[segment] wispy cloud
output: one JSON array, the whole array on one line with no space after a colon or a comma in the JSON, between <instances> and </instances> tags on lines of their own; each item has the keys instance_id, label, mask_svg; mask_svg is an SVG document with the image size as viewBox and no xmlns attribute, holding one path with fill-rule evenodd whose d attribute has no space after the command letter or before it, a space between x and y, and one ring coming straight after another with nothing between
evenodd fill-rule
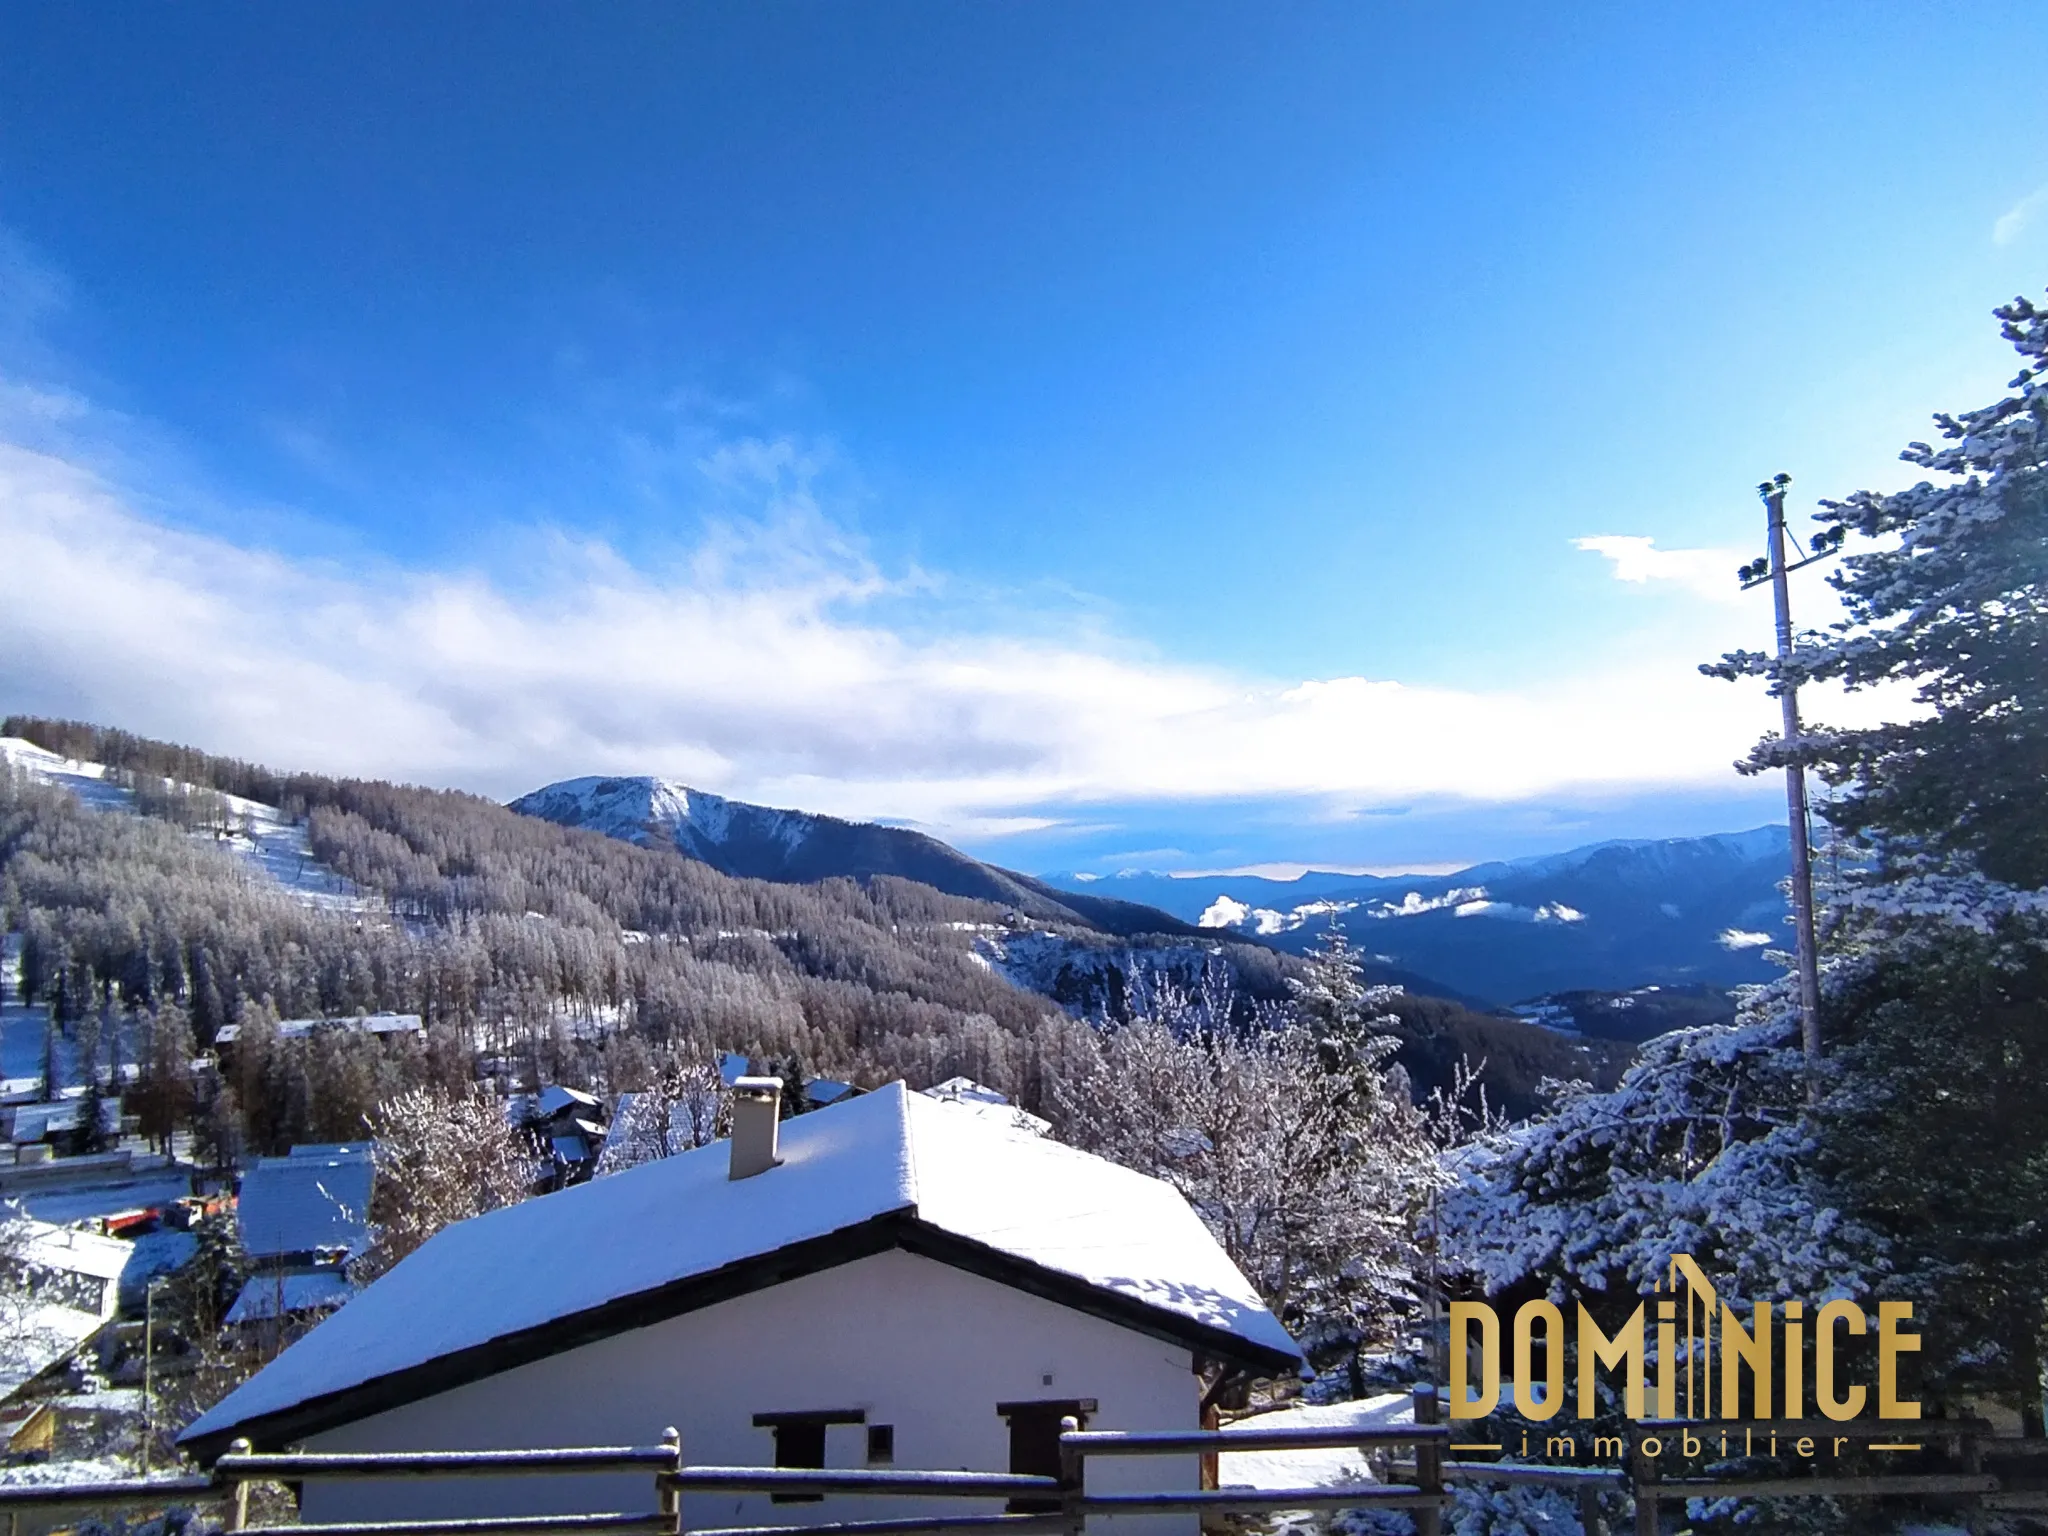
<instances>
[{"instance_id":1,"label":"wispy cloud","mask_svg":"<svg viewBox=\"0 0 2048 1536\"><path fill-rule=\"evenodd\" d=\"M2048 209L2048 186L2042 186L2023 198L1994 222L1992 229L1993 244L2004 246L2012 244Z\"/></svg>"},{"instance_id":2,"label":"wispy cloud","mask_svg":"<svg viewBox=\"0 0 2048 1536\"><path fill-rule=\"evenodd\" d=\"M1733 550L1715 548L1658 550L1653 538L1644 536L1600 535L1574 539L1575 548L1601 555L1611 562L1613 576L1620 581L1636 584L1671 581L1703 597L1724 602L1739 601L1741 589L1733 574L1746 557Z\"/></svg>"},{"instance_id":3,"label":"wispy cloud","mask_svg":"<svg viewBox=\"0 0 2048 1536\"><path fill-rule=\"evenodd\" d=\"M1661 663L1598 664L1531 692L1464 691L1362 676L1279 680L1156 661L1110 643L884 623L906 594L819 515L787 516L715 538L697 559L661 572L636 566L602 544L543 541L551 579L538 591L471 570L335 568L168 526L77 461L21 448L0 448L0 547L8 550L10 601L0 607L0 703L78 714L284 764L463 785L506 796L571 773L656 771L752 799L990 835L1084 815L1091 804L1236 796L1321 797L1340 810L1411 797L1505 803L1568 788L1720 784L1759 726L1760 700ZM1706 567L1708 551L1653 551L1646 540L1585 541L1647 580ZM778 464L766 448L727 460L745 475Z\"/></svg>"}]
</instances>

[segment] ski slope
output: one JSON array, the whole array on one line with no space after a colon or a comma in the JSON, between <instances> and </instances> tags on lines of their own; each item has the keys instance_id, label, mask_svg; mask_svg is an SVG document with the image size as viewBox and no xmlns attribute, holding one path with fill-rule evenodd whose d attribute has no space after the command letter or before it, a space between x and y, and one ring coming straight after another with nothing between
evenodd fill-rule
<instances>
[{"instance_id":1,"label":"ski slope","mask_svg":"<svg viewBox=\"0 0 2048 1536\"><path fill-rule=\"evenodd\" d=\"M232 795L221 794L233 820L231 831L194 830L193 838L229 850L263 879L286 890L307 906L348 913L377 909L381 902L314 858L303 824L291 820L275 807ZM71 791L88 809L135 814L134 794L109 778L105 765L62 757L22 738L0 737L0 759L34 780Z\"/></svg>"}]
</instances>

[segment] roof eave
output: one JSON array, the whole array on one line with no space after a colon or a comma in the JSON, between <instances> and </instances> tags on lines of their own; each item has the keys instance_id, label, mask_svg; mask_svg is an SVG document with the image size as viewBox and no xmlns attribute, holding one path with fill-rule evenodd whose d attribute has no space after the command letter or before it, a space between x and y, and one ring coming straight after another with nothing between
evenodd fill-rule
<instances>
[{"instance_id":1,"label":"roof eave","mask_svg":"<svg viewBox=\"0 0 2048 1536\"><path fill-rule=\"evenodd\" d=\"M279 1446L599 1340L876 1254L899 1248L1265 1376L1295 1376L1303 1358L982 1244L918 1219L914 1207L903 1207L832 1232L519 1331L270 1413L257 1416L179 1442L205 1466L225 1452L234 1439L246 1437L259 1448Z\"/></svg>"}]
</instances>

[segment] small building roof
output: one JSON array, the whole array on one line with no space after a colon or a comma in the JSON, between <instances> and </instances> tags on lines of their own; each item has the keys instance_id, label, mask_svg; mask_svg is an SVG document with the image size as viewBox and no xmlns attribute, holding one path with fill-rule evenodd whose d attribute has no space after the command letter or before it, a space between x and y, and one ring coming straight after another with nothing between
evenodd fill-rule
<instances>
[{"instance_id":1,"label":"small building roof","mask_svg":"<svg viewBox=\"0 0 2048 1536\"><path fill-rule=\"evenodd\" d=\"M18 1230L18 1256L24 1262L42 1269L85 1275L104 1280L118 1280L134 1251L130 1242L70 1227L61 1227L30 1218L21 1220Z\"/></svg>"},{"instance_id":2,"label":"small building roof","mask_svg":"<svg viewBox=\"0 0 2048 1536\"><path fill-rule=\"evenodd\" d=\"M600 1098L584 1091L560 1085L548 1085L539 1092L536 1108L541 1116L551 1118L568 1110L587 1110L601 1107Z\"/></svg>"},{"instance_id":3,"label":"small building roof","mask_svg":"<svg viewBox=\"0 0 2048 1536\"><path fill-rule=\"evenodd\" d=\"M275 1026L277 1037L287 1039L303 1038L317 1031L328 1029L355 1033L384 1034L421 1032L424 1027L422 1015L381 1012L370 1014L279 1020ZM220 1026L213 1037L216 1044L233 1043L239 1039L242 1027L238 1022Z\"/></svg>"},{"instance_id":4,"label":"small building roof","mask_svg":"<svg viewBox=\"0 0 2048 1536\"><path fill-rule=\"evenodd\" d=\"M238 1229L244 1251L256 1259L277 1258L336 1247L357 1254L367 1245L369 1205L374 1181L374 1164L366 1153L348 1153L331 1156L265 1158L244 1173L237 1206Z\"/></svg>"},{"instance_id":5,"label":"small building roof","mask_svg":"<svg viewBox=\"0 0 2048 1536\"><path fill-rule=\"evenodd\" d=\"M314 1271L255 1276L246 1281L224 1320L229 1326L308 1311L338 1308L356 1293L343 1271L334 1268Z\"/></svg>"},{"instance_id":6,"label":"small building roof","mask_svg":"<svg viewBox=\"0 0 2048 1536\"><path fill-rule=\"evenodd\" d=\"M900 1247L1269 1374L1301 1369L1300 1351L1178 1192L1162 1182L1052 1141L1014 1135L894 1084L782 1124L781 1165L751 1179L730 1180L728 1144L715 1143L480 1216L443 1230L186 1429L180 1440L211 1456L240 1434L275 1444L764 1286Z\"/></svg>"},{"instance_id":7,"label":"small building roof","mask_svg":"<svg viewBox=\"0 0 2048 1536\"><path fill-rule=\"evenodd\" d=\"M987 1123L1002 1129L1037 1136L1049 1135L1051 1122L1013 1105L1005 1094L964 1076L957 1076L919 1092L925 1097L947 1105L957 1111L975 1115Z\"/></svg>"},{"instance_id":8,"label":"small building roof","mask_svg":"<svg viewBox=\"0 0 2048 1536\"><path fill-rule=\"evenodd\" d=\"M1011 1101L1003 1093L963 1075L958 1075L920 1091L927 1097L954 1102L975 1102L993 1105L1008 1105Z\"/></svg>"}]
</instances>

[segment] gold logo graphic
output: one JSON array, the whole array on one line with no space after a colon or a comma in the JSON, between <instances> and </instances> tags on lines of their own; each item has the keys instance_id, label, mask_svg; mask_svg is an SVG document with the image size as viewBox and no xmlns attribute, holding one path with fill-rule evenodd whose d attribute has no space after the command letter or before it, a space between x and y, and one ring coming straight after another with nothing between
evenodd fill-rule
<instances>
[{"instance_id":1,"label":"gold logo graphic","mask_svg":"<svg viewBox=\"0 0 2048 1536\"><path fill-rule=\"evenodd\" d=\"M1742 1419L1743 1373L1749 1377L1750 1420L1803 1420L1807 1412L1807 1309L1800 1300L1749 1302L1747 1326L1733 1305L1721 1301L1714 1286L1690 1254L1675 1254L1670 1261L1666 1283L1609 1336L1582 1303L1576 1307L1576 1418L1596 1418L1598 1373L1615 1371L1628 1418L1646 1419L1648 1302L1656 1305L1656 1419L1678 1420L1682 1389L1685 1420ZM1537 1423L1555 1418L1566 1405L1567 1322L1562 1308L1547 1300L1532 1300L1517 1308L1512 1323L1512 1399L1518 1414ZM1449 1311L1450 1416L1453 1421L1485 1418L1499 1409L1502 1385L1500 1317L1486 1302L1453 1301ZM1842 1384L1838 1361L1843 1338L1865 1336L1869 1322L1859 1302L1841 1297L1823 1303L1813 1315L1813 1404L1829 1420L1846 1421L1865 1413L1869 1395L1864 1384ZM1921 1417L1920 1403L1897 1396L1898 1356L1920 1349L1919 1335L1905 1330L1913 1315L1909 1301L1880 1301L1876 1313L1876 1410L1880 1420L1912 1420Z\"/></svg>"}]
</instances>

